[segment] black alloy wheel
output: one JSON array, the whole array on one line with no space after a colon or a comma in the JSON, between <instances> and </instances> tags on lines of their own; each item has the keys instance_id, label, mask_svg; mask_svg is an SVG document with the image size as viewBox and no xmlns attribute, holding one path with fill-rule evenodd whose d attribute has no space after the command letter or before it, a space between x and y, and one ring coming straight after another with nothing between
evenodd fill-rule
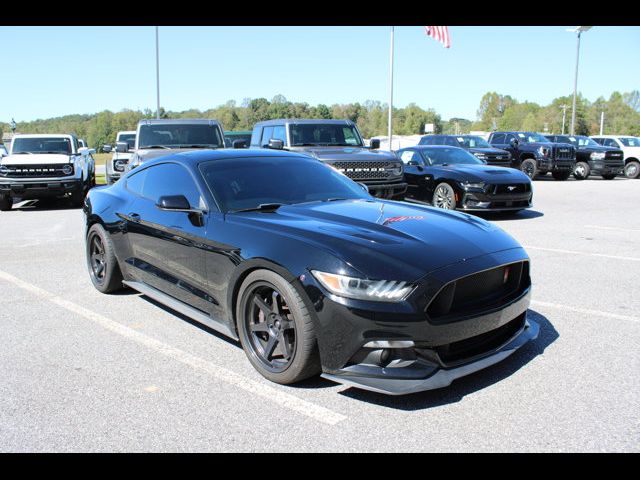
<instances>
[{"instance_id":1,"label":"black alloy wheel","mask_svg":"<svg viewBox=\"0 0 640 480\"><path fill-rule=\"evenodd\" d=\"M91 235L89 242L89 257L91 272L97 283L103 284L105 279L106 273L105 249L100 236L95 233Z\"/></svg>"},{"instance_id":2,"label":"black alloy wheel","mask_svg":"<svg viewBox=\"0 0 640 480\"><path fill-rule=\"evenodd\" d=\"M103 293L110 293L124 288L122 282L123 278L114 251L114 247L108 234L102 225L96 223L92 225L87 234L86 241L86 257L90 278L95 288Z\"/></svg>"},{"instance_id":3,"label":"black alloy wheel","mask_svg":"<svg viewBox=\"0 0 640 480\"><path fill-rule=\"evenodd\" d=\"M537 166L535 160L531 159L524 159L521 165L521 171L527 175L531 180L533 180L537 174Z\"/></svg>"},{"instance_id":4,"label":"black alloy wheel","mask_svg":"<svg viewBox=\"0 0 640 480\"><path fill-rule=\"evenodd\" d=\"M314 329L314 322L300 295L292 285L274 272L267 270L257 270L249 274L240 288L236 310L236 315L240 340L248 359L261 375L272 381L283 384L294 383L315 375L321 371L318 349Z\"/></svg>"}]
</instances>

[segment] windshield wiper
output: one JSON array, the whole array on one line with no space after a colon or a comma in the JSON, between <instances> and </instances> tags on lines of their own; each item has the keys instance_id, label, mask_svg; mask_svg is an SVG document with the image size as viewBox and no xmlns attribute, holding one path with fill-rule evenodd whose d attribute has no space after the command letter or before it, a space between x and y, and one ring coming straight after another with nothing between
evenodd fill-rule
<instances>
[{"instance_id":1,"label":"windshield wiper","mask_svg":"<svg viewBox=\"0 0 640 480\"><path fill-rule=\"evenodd\" d=\"M33 155L33 152L15 152L11 154L13 155L24 154L28 154Z\"/></svg>"},{"instance_id":2,"label":"windshield wiper","mask_svg":"<svg viewBox=\"0 0 640 480\"><path fill-rule=\"evenodd\" d=\"M144 146L139 148L142 149L154 149L159 148L166 149L170 149L172 148L162 145L150 145L148 146Z\"/></svg>"},{"instance_id":3,"label":"windshield wiper","mask_svg":"<svg viewBox=\"0 0 640 480\"><path fill-rule=\"evenodd\" d=\"M295 143L291 145L294 146L317 146L320 144L314 143Z\"/></svg>"},{"instance_id":4,"label":"windshield wiper","mask_svg":"<svg viewBox=\"0 0 640 480\"><path fill-rule=\"evenodd\" d=\"M220 147L216 144L193 144L189 145L180 145L176 148L218 148Z\"/></svg>"},{"instance_id":5,"label":"windshield wiper","mask_svg":"<svg viewBox=\"0 0 640 480\"><path fill-rule=\"evenodd\" d=\"M240 209L231 211L229 213L245 212L254 211L273 211L277 210L281 206L288 204L282 203L264 203L257 206L258 207L253 207L244 209Z\"/></svg>"}]
</instances>

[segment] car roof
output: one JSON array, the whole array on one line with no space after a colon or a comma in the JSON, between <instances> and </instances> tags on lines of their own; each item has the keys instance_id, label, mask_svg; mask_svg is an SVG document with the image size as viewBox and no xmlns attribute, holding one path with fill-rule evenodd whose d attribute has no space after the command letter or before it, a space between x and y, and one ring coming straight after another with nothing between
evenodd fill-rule
<instances>
[{"instance_id":1,"label":"car roof","mask_svg":"<svg viewBox=\"0 0 640 480\"><path fill-rule=\"evenodd\" d=\"M319 124L342 125L354 125L354 121L343 119L344 120L333 119L302 119L291 118L287 119L276 119L257 122L254 126L259 126L282 125L283 123L290 124Z\"/></svg>"},{"instance_id":2,"label":"car roof","mask_svg":"<svg viewBox=\"0 0 640 480\"><path fill-rule=\"evenodd\" d=\"M460 147L448 145L414 145L416 146L407 147L397 150L399 153L399 151L408 150L415 150L436 149L450 149L452 148L466 151L466 150Z\"/></svg>"},{"instance_id":3,"label":"car roof","mask_svg":"<svg viewBox=\"0 0 640 480\"><path fill-rule=\"evenodd\" d=\"M639 137L632 135L593 135L589 137L592 138L615 138L613 139L622 138L639 138Z\"/></svg>"},{"instance_id":4,"label":"car roof","mask_svg":"<svg viewBox=\"0 0 640 480\"><path fill-rule=\"evenodd\" d=\"M201 124L220 125L220 122L214 119L194 118L180 118L178 119L143 119L138 122L138 125L148 125L171 124L182 124L186 125Z\"/></svg>"},{"instance_id":5,"label":"car roof","mask_svg":"<svg viewBox=\"0 0 640 480\"><path fill-rule=\"evenodd\" d=\"M75 137L75 135L71 134L66 134L60 133L62 134L17 134L12 137L12 140L19 137L22 138L49 138L70 137Z\"/></svg>"}]
</instances>

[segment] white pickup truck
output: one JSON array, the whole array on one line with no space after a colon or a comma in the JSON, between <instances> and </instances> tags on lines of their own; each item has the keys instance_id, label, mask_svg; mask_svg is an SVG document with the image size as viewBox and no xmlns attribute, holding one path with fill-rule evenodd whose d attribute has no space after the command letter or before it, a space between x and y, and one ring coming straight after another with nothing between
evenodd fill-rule
<instances>
[{"instance_id":1,"label":"white pickup truck","mask_svg":"<svg viewBox=\"0 0 640 480\"><path fill-rule=\"evenodd\" d=\"M136 139L136 131L121 131L117 133L115 148L110 145L104 145L102 150L106 153L114 152L110 161L106 163L106 183L110 185L116 182L125 170L127 164L132 157Z\"/></svg>"},{"instance_id":2,"label":"white pickup truck","mask_svg":"<svg viewBox=\"0 0 640 480\"><path fill-rule=\"evenodd\" d=\"M29 199L70 196L73 205L77 207L82 205L87 191L95 185L95 162L92 155L96 150L79 146L78 139L72 134L20 134L14 136L12 140L9 155L0 159L0 210L4 211L12 209L14 198Z\"/></svg>"}]
</instances>

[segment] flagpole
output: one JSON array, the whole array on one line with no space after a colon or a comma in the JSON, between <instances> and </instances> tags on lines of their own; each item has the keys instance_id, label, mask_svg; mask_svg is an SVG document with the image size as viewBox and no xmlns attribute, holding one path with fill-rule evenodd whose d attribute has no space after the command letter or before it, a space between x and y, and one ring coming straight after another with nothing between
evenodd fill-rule
<instances>
[{"instance_id":1,"label":"flagpole","mask_svg":"<svg viewBox=\"0 0 640 480\"><path fill-rule=\"evenodd\" d=\"M392 149L392 120L393 98L393 73L394 51L394 26L391 26L390 41L390 73L389 96L388 128L389 148L390 152Z\"/></svg>"}]
</instances>

